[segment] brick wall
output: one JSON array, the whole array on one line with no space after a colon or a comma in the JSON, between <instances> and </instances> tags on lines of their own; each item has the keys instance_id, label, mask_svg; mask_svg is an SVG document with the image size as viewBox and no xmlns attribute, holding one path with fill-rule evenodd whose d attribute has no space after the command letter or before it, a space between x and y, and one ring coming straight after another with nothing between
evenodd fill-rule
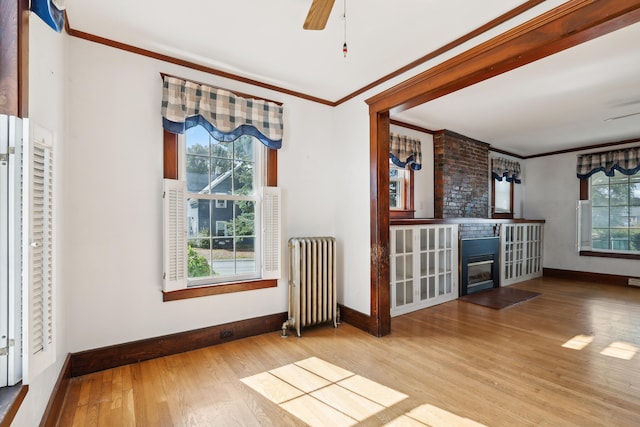
<instances>
[{"instance_id":1,"label":"brick wall","mask_svg":"<svg viewBox=\"0 0 640 427\"><path fill-rule=\"evenodd\" d=\"M469 223L459 224L459 238L464 239L492 237L498 236L500 232L499 224L485 224Z\"/></svg>"},{"instance_id":2,"label":"brick wall","mask_svg":"<svg viewBox=\"0 0 640 427\"><path fill-rule=\"evenodd\" d=\"M488 176L489 144L446 130L434 133L434 217L439 218L487 218L489 205L489 180Z\"/></svg>"}]
</instances>

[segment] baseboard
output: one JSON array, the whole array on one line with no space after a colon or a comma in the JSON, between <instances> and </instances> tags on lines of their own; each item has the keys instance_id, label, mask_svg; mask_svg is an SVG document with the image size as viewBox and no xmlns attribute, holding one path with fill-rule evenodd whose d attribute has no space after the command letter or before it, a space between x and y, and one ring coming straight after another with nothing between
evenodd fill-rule
<instances>
[{"instance_id":1,"label":"baseboard","mask_svg":"<svg viewBox=\"0 0 640 427\"><path fill-rule=\"evenodd\" d=\"M370 316L340 304L339 305L340 315L341 321L348 323L353 326L366 332L372 334L370 323Z\"/></svg>"},{"instance_id":2,"label":"baseboard","mask_svg":"<svg viewBox=\"0 0 640 427\"><path fill-rule=\"evenodd\" d=\"M64 401L71 377L71 354L67 354L66 358L53 389L48 403L42 418L40 425L40 427L55 427L62 411Z\"/></svg>"},{"instance_id":3,"label":"baseboard","mask_svg":"<svg viewBox=\"0 0 640 427\"><path fill-rule=\"evenodd\" d=\"M136 341L71 354L71 371L70 376L74 377L165 356L181 353L243 338L281 330L281 326L287 318L287 313L278 313L276 314L189 331Z\"/></svg>"},{"instance_id":4,"label":"baseboard","mask_svg":"<svg viewBox=\"0 0 640 427\"><path fill-rule=\"evenodd\" d=\"M566 279L609 284L621 286L627 286L629 276L615 275L609 274L578 271L548 268L543 268L543 276L561 278Z\"/></svg>"}]
</instances>

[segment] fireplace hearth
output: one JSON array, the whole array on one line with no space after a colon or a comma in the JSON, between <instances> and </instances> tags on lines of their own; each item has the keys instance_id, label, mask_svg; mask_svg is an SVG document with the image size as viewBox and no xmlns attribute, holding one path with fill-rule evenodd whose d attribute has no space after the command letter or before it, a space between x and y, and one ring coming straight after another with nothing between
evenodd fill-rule
<instances>
[{"instance_id":1,"label":"fireplace hearth","mask_svg":"<svg viewBox=\"0 0 640 427\"><path fill-rule=\"evenodd\" d=\"M488 238L461 239L460 244L460 296L462 296L488 289L499 287L499 237L486 237Z\"/></svg>"}]
</instances>

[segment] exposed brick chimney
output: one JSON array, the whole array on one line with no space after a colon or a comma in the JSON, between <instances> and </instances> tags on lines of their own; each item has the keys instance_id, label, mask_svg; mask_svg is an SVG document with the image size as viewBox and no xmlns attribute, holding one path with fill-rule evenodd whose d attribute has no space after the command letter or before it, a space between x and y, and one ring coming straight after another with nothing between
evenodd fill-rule
<instances>
[{"instance_id":1,"label":"exposed brick chimney","mask_svg":"<svg viewBox=\"0 0 640 427\"><path fill-rule=\"evenodd\" d=\"M489 144L446 130L434 133L434 217L439 218L487 218L489 206L489 180L488 176L489 164Z\"/></svg>"}]
</instances>

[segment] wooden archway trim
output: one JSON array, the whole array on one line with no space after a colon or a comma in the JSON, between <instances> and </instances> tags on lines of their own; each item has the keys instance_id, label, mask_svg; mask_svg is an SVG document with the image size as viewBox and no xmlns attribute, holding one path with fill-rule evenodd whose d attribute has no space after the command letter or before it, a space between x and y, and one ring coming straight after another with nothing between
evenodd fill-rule
<instances>
[{"instance_id":1,"label":"wooden archway trim","mask_svg":"<svg viewBox=\"0 0 640 427\"><path fill-rule=\"evenodd\" d=\"M370 112L371 246L371 291L369 332L376 336L383 336L391 332L389 259L390 251L389 236L388 153L389 111L402 111L551 55L640 21L640 0L571 0L538 17L434 67L367 100Z\"/></svg>"}]
</instances>

